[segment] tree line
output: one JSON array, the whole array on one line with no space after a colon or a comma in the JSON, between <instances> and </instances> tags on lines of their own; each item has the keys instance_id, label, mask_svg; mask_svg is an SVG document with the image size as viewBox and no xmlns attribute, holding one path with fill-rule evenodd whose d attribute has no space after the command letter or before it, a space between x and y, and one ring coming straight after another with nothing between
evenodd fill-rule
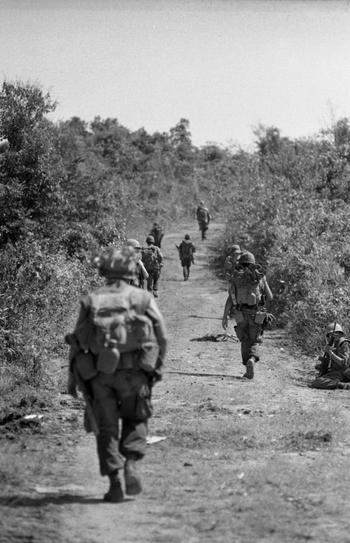
<instances>
[{"instance_id":1,"label":"tree line","mask_svg":"<svg viewBox=\"0 0 350 543\"><path fill-rule=\"evenodd\" d=\"M133 225L158 220L168 225L193 216L193 210L200 198L205 200L213 215L226 222L226 228L218 246L218 262L222 262L231 243L238 243L255 253L257 260L265 266L272 287L276 294L273 308L279 325L287 327L293 339L307 352L315 351L323 324L335 318L345 323L350 308L348 278L350 273L349 214L350 191L349 176L350 148L350 127L348 119L341 119L312 138L292 140L281 136L279 128L259 126L255 129L256 148L251 152L210 143L201 147L193 146L188 119L182 119L167 132L150 134L143 128L132 132L113 118L96 118L89 123L77 117L56 123L48 119L57 104L37 85L5 81L0 92L0 137L9 139L10 149L0 155L0 355L10 368L21 367L25 378L40 381L42 360L63 352L62 337L67 325L70 309L81 293L98 281L89 257L102 246L122 241Z\"/></svg>"}]
</instances>

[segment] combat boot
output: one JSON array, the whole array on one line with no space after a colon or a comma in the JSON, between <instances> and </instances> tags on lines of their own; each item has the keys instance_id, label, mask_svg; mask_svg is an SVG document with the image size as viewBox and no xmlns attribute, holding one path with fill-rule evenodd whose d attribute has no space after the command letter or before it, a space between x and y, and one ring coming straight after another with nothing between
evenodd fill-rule
<instances>
[{"instance_id":1,"label":"combat boot","mask_svg":"<svg viewBox=\"0 0 350 543\"><path fill-rule=\"evenodd\" d=\"M246 372L243 377L247 378L248 379L253 379L254 377L254 364L255 360L253 358L249 358L246 364Z\"/></svg>"},{"instance_id":2,"label":"combat boot","mask_svg":"<svg viewBox=\"0 0 350 543\"><path fill-rule=\"evenodd\" d=\"M126 459L124 467L124 473L126 494L131 495L136 495L140 493L142 489L141 481L136 469L136 461L133 459Z\"/></svg>"},{"instance_id":3,"label":"combat boot","mask_svg":"<svg viewBox=\"0 0 350 543\"><path fill-rule=\"evenodd\" d=\"M345 390L350 390L350 383L344 383L340 382L339 384L338 382L338 386L337 388Z\"/></svg>"},{"instance_id":4,"label":"combat boot","mask_svg":"<svg viewBox=\"0 0 350 543\"><path fill-rule=\"evenodd\" d=\"M120 479L119 478L118 470L115 470L113 473L109 474L110 486L109 490L104 496L104 501L115 503L119 503L123 501L124 497Z\"/></svg>"}]
</instances>

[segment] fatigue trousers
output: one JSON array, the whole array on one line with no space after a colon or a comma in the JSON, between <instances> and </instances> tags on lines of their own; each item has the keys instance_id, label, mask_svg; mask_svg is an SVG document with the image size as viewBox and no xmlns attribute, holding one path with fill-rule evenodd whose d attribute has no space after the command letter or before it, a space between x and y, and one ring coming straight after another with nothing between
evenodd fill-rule
<instances>
[{"instance_id":1,"label":"fatigue trousers","mask_svg":"<svg viewBox=\"0 0 350 543\"><path fill-rule=\"evenodd\" d=\"M344 371L342 370L331 370L325 374L316 378L309 386L313 388L332 390L337 389L340 383L350 382L349 373L348 369Z\"/></svg>"},{"instance_id":2,"label":"fatigue trousers","mask_svg":"<svg viewBox=\"0 0 350 543\"><path fill-rule=\"evenodd\" d=\"M254 357L255 361L260 360L259 350L259 346L262 342L261 337L262 325L255 323L255 312L251 312L244 310L239 312L240 314L240 318L235 327L237 337L241 343L241 350L242 362L245 366L248 360L248 359Z\"/></svg>"},{"instance_id":3,"label":"fatigue trousers","mask_svg":"<svg viewBox=\"0 0 350 543\"><path fill-rule=\"evenodd\" d=\"M143 371L129 370L118 370L112 374L100 373L90 381L93 394L93 410L99 430L99 434L96 438L98 455L101 475L107 475L123 467L125 458L141 459L144 455L146 448L147 422L152 410L147 376Z\"/></svg>"},{"instance_id":4,"label":"fatigue trousers","mask_svg":"<svg viewBox=\"0 0 350 543\"><path fill-rule=\"evenodd\" d=\"M147 280L147 290L154 293L155 291L157 294L158 288L158 282L160 275L160 270L155 270L151 272L149 272L149 276Z\"/></svg>"},{"instance_id":5,"label":"fatigue trousers","mask_svg":"<svg viewBox=\"0 0 350 543\"><path fill-rule=\"evenodd\" d=\"M208 229L208 223L202 222L198 222L199 226L199 229L201 233L201 236L202 240L206 239L206 233Z\"/></svg>"},{"instance_id":6,"label":"fatigue trousers","mask_svg":"<svg viewBox=\"0 0 350 543\"><path fill-rule=\"evenodd\" d=\"M181 264L183 269L183 274L184 280L187 280L189 278L191 263L192 265L192 259L190 258L185 258L181 260Z\"/></svg>"}]
</instances>

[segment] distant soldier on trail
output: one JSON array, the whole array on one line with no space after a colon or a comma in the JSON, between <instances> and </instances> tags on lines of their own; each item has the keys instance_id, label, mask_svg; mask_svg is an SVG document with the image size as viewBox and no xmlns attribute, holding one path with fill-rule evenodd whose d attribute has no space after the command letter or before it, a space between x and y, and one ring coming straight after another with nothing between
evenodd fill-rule
<instances>
[{"instance_id":1,"label":"distant soldier on trail","mask_svg":"<svg viewBox=\"0 0 350 543\"><path fill-rule=\"evenodd\" d=\"M350 389L350 340L345 338L343 329L340 324L335 322L328 325L326 329L326 345L323 356L319 356L320 363L315 366L319 372L318 376L309 386L313 388L332 390L337 389Z\"/></svg>"},{"instance_id":2,"label":"distant soldier on trail","mask_svg":"<svg viewBox=\"0 0 350 543\"><path fill-rule=\"evenodd\" d=\"M129 239L126 241L126 245L133 248L135 252L136 266L137 266L136 275L134 279L130 280L130 284L137 286L140 288L144 288L145 284L149 276L149 275L142 261L141 256L141 251L142 249L140 243L135 239Z\"/></svg>"},{"instance_id":3,"label":"distant soldier on trail","mask_svg":"<svg viewBox=\"0 0 350 543\"><path fill-rule=\"evenodd\" d=\"M204 240L206 239L206 233L208 229L210 220L211 219L208 208L204 206L204 201L200 201L199 205L197 208L196 212L196 216L199 227L199 229L201 233L201 239Z\"/></svg>"},{"instance_id":4,"label":"distant soldier on trail","mask_svg":"<svg viewBox=\"0 0 350 543\"><path fill-rule=\"evenodd\" d=\"M246 373L243 375L248 379L253 379L254 375L254 365L260 359L259 350L260 337L263 331L265 325L272 316L271 314L267 313L264 307L265 301L271 301L273 297L265 276L258 265L256 265L254 255L247 251L242 254L236 267L232 277L228 297L225 306L222 321L222 326L226 331L228 324L228 319L231 315L236 322L235 330L238 338L241 343L241 350L242 362L246 367Z\"/></svg>"},{"instance_id":5,"label":"distant soldier on trail","mask_svg":"<svg viewBox=\"0 0 350 543\"><path fill-rule=\"evenodd\" d=\"M162 228L159 224L158 222L154 222L151 230L149 234L149 235L153 236L154 240L154 244L158 247L161 248L161 243L164 236L164 233Z\"/></svg>"},{"instance_id":6,"label":"distant soldier on trail","mask_svg":"<svg viewBox=\"0 0 350 543\"><path fill-rule=\"evenodd\" d=\"M239 245L235 244L231 246L229 253L225 260L224 265L224 271L225 279L229 282L230 282L236 266L242 253L242 252Z\"/></svg>"},{"instance_id":7,"label":"distant soldier on trail","mask_svg":"<svg viewBox=\"0 0 350 543\"><path fill-rule=\"evenodd\" d=\"M152 415L151 393L153 385L161 379L167 343L164 321L154 299L148 292L127 284L135 274L136 268L135 253L129 246L119 250L112 248L102 253L96 262L100 273L106 280L106 284L81 299L79 316L73 333L66 336L66 340L70 345L70 367L68 383L68 393L76 397L78 387L85 397L89 427L85 429L95 432L101 476L108 476L110 483L109 489L104 496L104 501L117 503L123 501L124 495L119 473L123 469L126 495L138 495L142 490L141 480L136 468L136 463L145 456L148 418Z\"/></svg>"},{"instance_id":8,"label":"distant soldier on trail","mask_svg":"<svg viewBox=\"0 0 350 543\"><path fill-rule=\"evenodd\" d=\"M183 239L179 246L177 246L181 263L183 269L183 273L184 281L188 280L192 263L194 263L194 254L196 250L195 247L190 239L190 235L186 234Z\"/></svg>"},{"instance_id":9,"label":"distant soldier on trail","mask_svg":"<svg viewBox=\"0 0 350 543\"><path fill-rule=\"evenodd\" d=\"M163 265L163 256L159 248L155 245L155 241L153 236L149 235L146 239L147 246L142 249L142 260L145 267L149 275L147 282L147 290L153 293L154 297L158 297L158 282L160 275L161 269Z\"/></svg>"}]
</instances>

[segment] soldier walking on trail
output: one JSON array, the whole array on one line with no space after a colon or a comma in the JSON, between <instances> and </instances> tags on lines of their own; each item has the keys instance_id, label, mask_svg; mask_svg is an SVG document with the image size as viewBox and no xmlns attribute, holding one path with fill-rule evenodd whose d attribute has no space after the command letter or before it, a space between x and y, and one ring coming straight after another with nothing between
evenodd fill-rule
<instances>
[{"instance_id":1,"label":"soldier walking on trail","mask_svg":"<svg viewBox=\"0 0 350 543\"><path fill-rule=\"evenodd\" d=\"M152 235L154 239L154 243L157 247L161 248L161 243L164 236L164 233L162 228L159 224L158 222L154 222L151 230L149 234L151 237Z\"/></svg>"},{"instance_id":2,"label":"soldier walking on trail","mask_svg":"<svg viewBox=\"0 0 350 543\"><path fill-rule=\"evenodd\" d=\"M222 321L222 326L226 331L228 324L228 319L231 315L236 322L235 330L238 338L241 343L241 350L242 362L246 367L246 372L243 376L249 379L253 379L254 375L254 366L260 357L258 348L261 341L260 337L266 324L272 315L266 312L264 305L265 301L271 301L273 297L265 276L258 265L256 265L254 255L247 251L242 254L236 267L232 277L228 297L225 306Z\"/></svg>"},{"instance_id":3,"label":"soldier walking on trail","mask_svg":"<svg viewBox=\"0 0 350 543\"><path fill-rule=\"evenodd\" d=\"M350 389L350 340L345 338L343 329L339 323L331 323L327 326L326 333L326 346L323 356L319 357L320 363L316 365L316 369L320 372L318 376L309 386L313 388L333 390L338 388L343 389Z\"/></svg>"},{"instance_id":4,"label":"soldier walking on trail","mask_svg":"<svg viewBox=\"0 0 350 543\"><path fill-rule=\"evenodd\" d=\"M194 263L194 254L196 250L195 247L190 239L190 235L186 234L179 246L177 246L181 263L183 269L183 273L184 281L188 280L192 263Z\"/></svg>"},{"instance_id":5,"label":"soldier walking on trail","mask_svg":"<svg viewBox=\"0 0 350 543\"><path fill-rule=\"evenodd\" d=\"M163 257L161 252L159 248L155 245L155 241L153 236L149 235L146 239L147 246L142 249L142 260L145 267L149 275L147 282L147 290L154 293L152 294L156 297L158 297L158 282L160 275L161 269L163 265Z\"/></svg>"},{"instance_id":6,"label":"soldier walking on trail","mask_svg":"<svg viewBox=\"0 0 350 543\"><path fill-rule=\"evenodd\" d=\"M205 207L204 202L205 201L200 201L199 205L197 208L196 212L196 216L201 234L201 239L204 240L206 239L206 233L208 229L209 223L211 218L207 207Z\"/></svg>"},{"instance_id":7,"label":"soldier walking on trail","mask_svg":"<svg viewBox=\"0 0 350 543\"><path fill-rule=\"evenodd\" d=\"M136 265L137 269L136 271L136 275L134 279L130 280L130 284L137 286L140 288L144 288L145 284L149 276L149 275L142 261L141 256L141 246L139 242L135 239L129 239L126 241L126 245L133 248L135 252Z\"/></svg>"},{"instance_id":8,"label":"soldier walking on trail","mask_svg":"<svg viewBox=\"0 0 350 543\"><path fill-rule=\"evenodd\" d=\"M136 265L134 252L129 246L119 250L112 248L101 255L97 261L100 274L106 279L106 285L97 289L82 299L79 316L73 334L66 335L66 340L71 345L68 392L76 397L78 387L84 394L89 415L89 423L96 435L97 447L101 476L108 476L110 483L109 489L103 499L108 502L121 502L124 497L120 472L124 472L125 492L129 495L138 495L142 490L141 480L136 468L136 462L143 458L146 450L147 422L152 413L151 395L152 387L162 376L162 370L167 344L164 321L154 299L148 292L127 284L135 275Z\"/></svg>"}]
</instances>

